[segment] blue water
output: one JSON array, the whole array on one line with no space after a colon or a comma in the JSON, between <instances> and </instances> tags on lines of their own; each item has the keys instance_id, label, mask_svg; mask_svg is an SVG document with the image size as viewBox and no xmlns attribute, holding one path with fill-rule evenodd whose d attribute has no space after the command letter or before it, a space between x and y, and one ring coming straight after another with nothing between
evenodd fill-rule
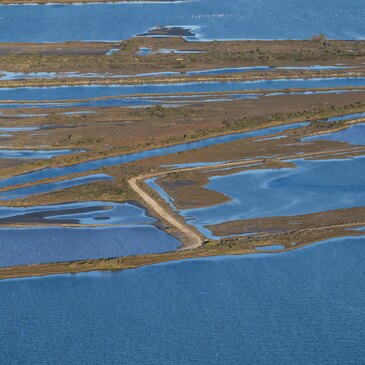
<instances>
[{"instance_id":1,"label":"blue water","mask_svg":"<svg viewBox=\"0 0 365 365\"><path fill-rule=\"evenodd\" d=\"M109 4L30 6L26 5L12 6L0 6L0 42L51 42L71 40L112 40L119 41L147 31L157 25L191 27L197 36L187 38L204 40L241 39L307 39L316 34L325 33L329 38L346 39L365 39L363 23L364 9L363 0L353 0L349 3L339 0L306 0L305 2L297 0L282 0L274 2L270 0L253 1L249 0L195 0L178 3L131 3ZM22 26L18 27L21 20Z\"/></svg>"},{"instance_id":2,"label":"blue water","mask_svg":"<svg viewBox=\"0 0 365 365\"><path fill-rule=\"evenodd\" d=\"M0 100L19 101L40 101L51 100L49 101L64 100L82 99L128 95L143 94L147 95L152 94L200 93L259 90L282 90L294 88L327 88L360 87L365 86L365 78L359 77L352 77L348 78L324 78L302 79L281 79L250 81L226 82L199 82L164 84L123 85L110 85L104 86L98 85L76 86L38 87L6 88L0 89Z\"/></svg>"},{"instance_id":3,"label":"blue water","mask_svg":"<svg viewBox=\"0 0 365 365\"><path fill-rule=\"evenodd\" d=\"M332 117L325 119L325 121L332 122L342 121L353 120L363 118L365 118L365 112L361 113L357 113L349 114L338 116Z\"/></svg>"},{"instance_id":4,"label":"blue water","mask_svg":"<svg viewBox=\"0 0 365 365\"><path fill-rule=\"evenodd\" d=\"M85 259L106 258L166 252L176 249L180 244L177 240L152 225L122 225L124 226L96 227L42 227L20 228L0 228L0 267L30 264L81 260Z\"/></svg>"},{"instance_id":5,"label":"blue water","mask_svg":"<svg viewBox=\"0 0 365 365\"><path fill-rule=\"evenodd\" d=\"M358 228L351 228L351 230L360 231L365 231L365 227L362 227Z\"/></svg>"},{"instance_id":6,"label":"blue water","mask_svg":"<svg viewBox=\"0 0 365 365\"><path fill-rule=\"evenodd\" d=\"M133 204L129 203L118 203L98 201L89 201L85 202L79 202L41 206L21 207L0 207L0 225L10 219L23 224L32 224L36 222L40 224L60 224L72 222L73 224L90 225L138 225L156 222L154 218L147 216L144 209Z\"/></svg>"},{"instance_id":7,"label":"blue water","mask_svg":"<svg viewBox=\"0 0 365 365\"><path fill-rule=\"evenodd\" d=\"M211 207L184 210L180 213L209 237L211 235L206 226L231 221L276 216L291 216L347 208L365 206L365 157L351 159L314 161L295 160L296 168L268 169L243 171L232 175L211 177L205 187L210 190L217 191L229 197L231 201Z\"/></svg>"},{"instance_id":8,"label":"blue water","mask_svg":"<svg viewBox=\"0 0 365 365\"><path fill-rule=\"evenodd\" d=\"M221 74L238 73L242 73L256 71L263 71L286 70L305 70L309 71L310 70L314 71L329 70L334 70L351 69L356 67L351 66L341 65L331 65L327 66L317 65L313 65L311 66L284 66L280 67L266 66L237 67L229 68L223 68L203 70L189 71L184 74L189 75L214 75Z\"/></svg>"},{"instance_id":9,"label":"blue water","mask_svg":"<svg viewBox=\"0 0 365 365\"><path fill-rule=\"evenodd\" d=\"M11 132L11 133L27 131L35 131L40 129L40 127L0 127L0 132Z\"/></svg>"},{"instance_id":10,"label":"blue water","mask_svg":"<svg viewBox=\"0 0 365 365\"><path fill-rule=\"evenodd\" d=\"M12 102L0 103L0 108L4 109L23 108L41 108L45 109L54 108L91 107L113 107L113 106L134 108L135 107L147 107L157 105L162 105L168 107L177 107L184 104L191 104L199 102L218 102L222 101L226 102L230 101L248 99L257 99L261 97L281 96L286 95L310 95L333 94L343 94L351 92L358 92L362 90L353 89L349 90L337 89L332 90L287 92L278 92L266 94L261 93L239 94L225 94L220 97L217 97L211 94L193 94L187 95L181 94L160 96L155 95L136 97L110 97L106 99L94 99L78 101L56 102L45 102L41 103L37 102L32 103ZM16 115L21 117L36 116L32 114L27 113ZM68 112L68 114L77 114L77 112ZM80 114L87 114L87 112L80 112ZM40 117L42 114L38 114Z\"/></svg>"},{"instance_id":11,"label":"blue water","mask_svg":"<svg viewBox=\"0 0 365 365\"><path fill-rule=\"evenodd\" d=\"M59 190L63 190L69 188L87 184L92 183L98 181L108 181L113 179L109 176L101 173L99 174L94 174L86 176L74 178L63 181L58 181L34 185L27 187L17 188L10 190L5 191L0 193L0 200L8 200L21 199L27 197L31 195L48 193Z\"/></svg>"},{"instance_id":12,"label":"blue water","mask_svg":"<svg viewBox=\"0 0 365 365\"><path fill-rule=\"evenodd\" d=\"M0 158L5 159L50 159L54 157L59 156L77 153L78 152L82 152L82 150L72 150L68 149L60 150L22 150L2 149L0 147Z\"/></svg>"},{"instance_id":13,"label":"blue water","mask_svg":"<svg viewBox=\"0 0 365 365\"><path fill-rule=\"evenodd\" d=\"M285 246L281 245L270 245L268 246L264 246L256 247L256 250L263 251L280 250L285 249Z\"/></svg>"},{"instance_id":14,"label":"blue water","mask_svg":"<svg viewBox=\"0 0 365 365\"><path fill-rule=\"evenodd\" d=\"M0 355L4 364L116 364L182 364L214 364L306 365L310 364L361 365L365 356L365 303L364 238L341 238L286 253L260 254L244 256L190 260L146 267L138 269L111 273L97 273L2 281L0 285L1 310L0 317L1 346Z\"/></svg>"},{"instance_id":15,"label":"blue water","mask_svg":"<svg viewBox=\"0 0 365 365\"><path fill-rule=\"evenodd\" d=\"M151 178L144 181L148 186L154 190L169 204L172 209L176 209L173 199L165 192L165 190L160 187L161 186L156 183L156 178Z\"/></svg>"},{"instance_id":16,"label":"blue water","mask_svg":"<svg viewBox=\"0 0 365 365\"><path fill-rule=\"evenodd\" d=\"M256 71L289 70L312 70L316 71L327 70L340 70L357 68L356 66L336 65L323 66L319 65L314 65L312 66L279 67L263 66L239 67L198 70L185 72L157 72L123 75L108 73L89 73L67 72L58 73L56 72L32 72L30 73L18 72L0 71L0 80L11 80L34 79L76 78L128 78L135 77L164 76L177 76L210 75L236 73L240 73ZM167 51L178 53L199 53L202 51L184 51L163 49L156 53L171 53ZM149 48L142 47L140 50L139 55L147 55L153 53L152 51L148 52Z\"/></svg>"},{"instance_id":17,"label":"blue water","mask_svg":"<svg viewBox=\"0 0 365 365\"><path fill-rule=\"evenodd\" d=\"M308 123L295 123L247 132L231 134L203 139L197 141L148 150L140 152L116 156L97 160L89 161L74 165L63 167L47 168L24 174L0 180L0 188L3 188L19 184L23 184L29 182L34 182L49 178L55 178L73 174L91 171L102 167L119 165L144 159L198 149L210 146L252 137L263 136L272 134L308 125Z\"/></svg>"},{"instance_id":18,"label":"blue water","mask_svg":"<svg viewBox=\"0 0 365 365\"><path fill-rule=\"evenodd\" d=\"M310 141L325 140L339 142L344 142L349 143L355 145L365 145L365 124L356 124L349 127L345 129L331 133L312 136L306 137L301 140L303 141Z\"/></svg>"}]
</instances>

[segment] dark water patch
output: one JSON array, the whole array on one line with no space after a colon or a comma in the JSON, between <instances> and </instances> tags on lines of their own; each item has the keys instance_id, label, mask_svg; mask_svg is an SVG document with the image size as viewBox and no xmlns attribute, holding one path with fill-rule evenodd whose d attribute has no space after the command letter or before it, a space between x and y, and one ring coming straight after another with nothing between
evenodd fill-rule
<instances>
[{"instance_id":1,"label":"dark water patch","mask_svg":"<svg viewBox=\"0 0 365 365\"><path fill-rule=\"evenodd\" d=\"M31 186L27 187L18 188L2 192L0 192L0 200L4 201L9 200L21 199L30 196L30 195L41 194L62 190L69 188L99 181L109 181L113 179L109 176L104 174L95 174L86 176L75 178L63 181L59 181L41 184Z\"/></svg>"},{"instance_id":2,"label":"dark water patch","mask_svg":"<svg viewBox=\"0 0 365 365\"><path fill-rule=\"evenodd\" d=\"M133 203L117 203L97 201L88 201L86 202L78 202L43 206L21 207L0 207L0 224L4 225L17 223L22 224L34 223L43 224L94 224L97 219L101 216L105 219L108 215L108 221L104 224L122 224L137 225L154 222L154 219L146 215L144 208Z\"/></svg>"},{"instance_id":3,"label":"dark water patch","mask_svg":"<svg viewBox=\"0 0 365 365\"><path fill-rule=\"evenodd\" d=\"M148 37L194 37L195 35L192 30L188 27L172 26L158 26L149 30L145 33L140 34L137 36Z\"/></svg>"}]
</instances>

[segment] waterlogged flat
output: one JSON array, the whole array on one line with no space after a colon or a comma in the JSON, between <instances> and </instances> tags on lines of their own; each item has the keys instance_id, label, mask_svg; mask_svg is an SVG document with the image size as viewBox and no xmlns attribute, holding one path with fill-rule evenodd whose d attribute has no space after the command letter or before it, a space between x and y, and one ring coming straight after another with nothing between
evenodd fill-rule
<instances>
[{"instance_id":1,"label":"waterlogged flat","mask_svg":"<svg viewBox=\"0 0 365 365\"><path fill-rule=\"evenodd\" d=\"M0 158L5 159L50 159L54 157L77 153L78 152L82 152L82 150L72 150L68 149L60 150L20 150L4 149L0 148Z\"/></svg>"},{"instance_id":2,"label":"waterlogged flat","mask_svg":"<svg viewBox=\"0 0 365 365\"><path fill-rule=\"evenodd\" d=\"M365 206L365 157L360 157L351 159L314 161L295 160L296 168L249 170L226 176L211 177L205 188L217 191L231 198L229 202L210 207L185 210L180 213L192 224L209 236L211 232L206 229L207 225L219 224L229 221L267 217L299 215L338 209Z\"/></svg>"},{"instance_id":3,"label":"waterlogged flat","mask_svg":"<svg viewBox=\"0 0 365 365\"><path fill-rule=\"evenodd\" d=\"M24 363L25 357L28 363L62 363L108 364L137 364L241 364L282 365L333 364L360 365L365 357L365 317L364 264L365 256L365 238L342 238L291 252L192 260L171 263L112 273L97 273L2 281L0 285L1 304L0 327L3 333L0 353L3 363Z\"/></svg>"},{"instance_id":4,"label":"waterlogged flat","mask_svg":"<svg viewBox=\"0 0 365 365\"><path fill-rule=\"evenodd\" d=\"M29 72L31 73L18 72L0 71L0 79L5 81L14 80L46 79L81 78L101 78L105 79L138 77L163 76L180 76L209 75L214 75L236 73L242 73L256 71L292 70L310 70L314 71L327 70L338 70L353 69L357 66L335 65L324 66L318 65L314 65L310 66L280 67L262 66L242 67L210 69L182 72L158 72L144 73L125 75L121 75L110 73L89 73L67 72ZM171 50L175 53L194 53L194 51L185 51ZM170 53L165 50L161 50L161 53ZM199 53L201 51L195 51L195 53Z\"/></svg>"},{"instance_id":5,"label":"waterlogged flat","mask_svg":"<svg viewBox=\"0 0 365 365\"><path fill-rule=\"evenodd\" d=\"M74 86L40 87L0 88L0 99L12 101L41 101L48 100L52 101L63 100L74 100L105 97L120 96L125 96L139 94L149 95L158 94L201 93L260 90L282 90L294 88L303 88L308 89L327 88L361 87L365 86L365 78L361 77L347 77L343 78L323 78L301 79L280 79L249 81L225 82L197 82L166 84L119 85L112 85L104 86L100 85Z\"/></svg>"},{"instance_id":6,"label":"waterlogged flat","mask_svg":"<svg viewBox=\"0 0 365 365\"><path fill-rule=\"evenodd\" d=\"M0 180L0 188L10 187L14 185L35 182L40 180L60 177L78 173L86 172L98 169L102 167L119 165L144 159L197 149L242 139L280 133L284 131L309 125L305 122L278 126L246 132L225 135L203 139L195 142L191 142L154 149L128 154L79 163L79 164L63 167L47 168L24 174ZM0 194L0 199L5 196ZM4 193L6 198L6 193Z\"/></svg>"},{"instance_id":7,"label":"waterlogged flat","mask_svg":"<svg viewBox=\"0 0 365 365\"><path fill-rule=\"evenodd\" d=\"M27 197L31 195L48 193L69 188L99 181L109 181L113 179L108 175L99 173L100 174L94 174L65 180L46 183L13 189L1 192L0 193L0 200L6 201L9 200L21 199Z\"/></svg>"},{"instance_id":8,"label":"waterlogged flat","mask_svg":"<svg viewBox=\"0 0 365 365\"><path fill-rule=\"evenodd\" d=\"M31 131L35 131L40 129L40 127L0 127L0 132L9 132L14 133L18 132Z\"/></svg>"},{"instance_id":9,"label":"waterlogged flat","mask_svg":"<svg viewBox=\"0 0 365 365\"><path fill-rule=\"evenodd\" d=\"M128 39L138 34L142 34L158 25L183 27L181 33L193 34L185 38L197 40L256 39L307 39L316 34L325 33L329 38L344 39L361 39L365 37L363 23L363 0L355 0L348 2L337 0L308 0L299 4L290 0L270 1L228 0L223 2L219 0L148 3L89 4L34 6L25 5L13 6L0 6L1 24L0 42L51 42L72 40L101 41ZM18 27L20 20L23 26Z\"/></svg>"}]
</instances>

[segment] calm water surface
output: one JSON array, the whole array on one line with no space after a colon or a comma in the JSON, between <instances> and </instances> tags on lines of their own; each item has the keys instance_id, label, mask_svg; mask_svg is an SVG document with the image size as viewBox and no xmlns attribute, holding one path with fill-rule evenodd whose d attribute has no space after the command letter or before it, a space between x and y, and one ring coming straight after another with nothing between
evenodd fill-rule
<instances>
[{"instance_id":1,"label":"calm water surface","mask_svg":"<svg viewBox=\"0 0 365 365\"><path fill-rule=\"evenodd\" d=\"M180 245L178 241L155 226L157 220L147 215L144 209L131 203L113 203L96 201L29 207L0 207L0 266L5 266L97 258L104 258L171 251ZM21 224L23 228L10 228L5 226L11 224ZM71 227L60 226L64 224L80 225Z\"/></svg>"},{"instance_id":2,"label":"calm water surface","mask_svg":"<svg viewBox=\"0 0 365 365\"><path fill-rule=\"evenodd\" d=\"M266 217L298 215L338 209L365 206L365 157L351 159L315 161L295 160L296 168L268 169L243 171L232 175L211 177L205 188L219 192L231 198L231 201L210 207L184 210L180 213L205 234L211 237L211 233L205 226L231 221Z\"/></svg>"},{"instance_id":3,"label":"calm water surface","mask_svg":"<svg viewBox=\"0 0 365 365\"><path fill-rule=\"evenodd\" d=\"M0 317L0 357L5 364L162 364L215 364L306 365L310 364L361 365L365 356L365 303L364 238L341 238L287 253L261 254L246 256L192 260L152 266L122 272L56 276L43 278L0 281L1 310Z\"/></svg>"},{"instance_id":4,"label":"calm water surface","mask_svg":"<svg viewBox=\"0 0 365 365\"><path fill-rule=\"evenodd\" d=\"M51 42L71 40L98 41L126 39L145 32L157 25L190 27L197 36L187 37L194 40L253 39L307 39L316 34L325 33L329 38L346 39L365 39L365 34L363 25L364 5L362 0L354 0L347 2L340 0L282 0L278 1L264 0L228 0L223 2L219 0L194 0L180 3L157 3L153 4L139 3L34 6L25 5L13 6L0 6L0 42ZM18 27L21 20L22 26Z\"/></svg>"},{"instance_id":5,"label":"calm water surface","mask_svg":"<svg viewBox=\"0 0 365 365\"><path fill-rule=\"evenodd\" d=\"M166 84L119 85L114 85L102 86L98 85L78 86L36 87L6 88L0 89L0 99L14 101L41 101L48 100L52 101L94 98L128 95L143 94L149 95L158 94L201 93L259 90L283 90L293 88L332 88L355 87L361 87L365 86L365 78L359 77L343 78L323 78L301 79L280 79L249 81L227 82L197 82Z\"/></svg>"},{"instance_id":6,"label":"calm water surface","mask_svg":"<svg viewBox=\"0 0 365 365\"><path fill-rule=\"evenodd\" d=\"M131 225L103 227L42 227L20 228L0 228L0 267L54 262L71 261L98 258L106 258L166 252L175 250L180 244L176 239L152 225Z\"/></svg>"}]
</instances>

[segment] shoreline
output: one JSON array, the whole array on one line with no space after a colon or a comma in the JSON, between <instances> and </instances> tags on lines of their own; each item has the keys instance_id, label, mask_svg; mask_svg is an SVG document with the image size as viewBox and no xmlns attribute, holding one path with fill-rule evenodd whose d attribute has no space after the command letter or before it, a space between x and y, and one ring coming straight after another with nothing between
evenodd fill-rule
<instances>
[{"instance_id":1,"label":"shoreline","mask_svg":"<svg viewBox=\"0 0 365 365\"><path fill-rule=\"evenodd\" d=\"M307 242L293 246L286 245L284 249L276 250L258 250L254 247L263 247L275 244L271 241L259 241L259 244L252 247L220 247L217 245L210 247L206 245L199 248L181 251L176 251L159 254L120 257L116 258L83 260L75 261L17 266L0 268L0 280L35 277L41 277L53 275L74 274L99 271L119 271L168 262L181 261L181 260L232 255L262 254L288 252L302 248L319 242L325 239L338 238L348 236L364 236L363 232L347 230L345 228L356 228L363 227L365 222L358 222L339 225L312 228L303 230L304 231L338 230L330 233L324 238L312 239ZM257 238L261 239L271 234L265 234Z\"/></svg>"},{"instance_id":2,"label":"shoreline","mask_svg":"<svg viewBox=\"0 0 365 365\"><path fill-rule=\"evenodd\" d=\"M226 238L216 241L207 241L201 234L196 232L194 227L190 227L187 223L175 218L176 214L171 207L171 213L166 204L161 203L161 198L152 196L137 183L153 176L161 176L178 171L191 171L209 169L211 166L201 166L182 169L170 170L152 174L139 176L131 178L128 183L147 205L148 209L152 209L162 221L167 222L175 228L173 235L178 231L183 235L182 247L175 251L159 254L139 255L105 259L78 260L66 262L24 265L0 268L0 280L4 279L35 276L44 276L56 274L90 272L88 271L120 270L134 268L163 262L194 258L216 256L233 254L237 255L253 253L265 253L273 251L269 249L258 252L255 247L267 246L282 242L285 248L274 252L285 252L317 242L323 232L327 238L338 237L345 234L351 235L347 229L352 228L364 227L365 222L359 221L325 225L301 229L287 233L281 233L275 234L267 233L252 235L246 239L238 237ZM292 247L293 240L290 235L307 232L309 236L308 242L298 243ZM221 164L222 167L231 166L241 166L247 164L252 164L253 161L237 161ZM307 158L323 154L323 151L312 153L307 153ZM310 236L319 231L319 235L316 240ZM351 231L352 235L363 235L362 232ZM231 246L230 242L239 241L238 246ZM288 159L294 156L282 156L280 160ZM252 238L254 244L250 243ZM193 238L194 243L190 244ZM299 158L304 156L295 156Z\"/></svg>"}]
</instances>

